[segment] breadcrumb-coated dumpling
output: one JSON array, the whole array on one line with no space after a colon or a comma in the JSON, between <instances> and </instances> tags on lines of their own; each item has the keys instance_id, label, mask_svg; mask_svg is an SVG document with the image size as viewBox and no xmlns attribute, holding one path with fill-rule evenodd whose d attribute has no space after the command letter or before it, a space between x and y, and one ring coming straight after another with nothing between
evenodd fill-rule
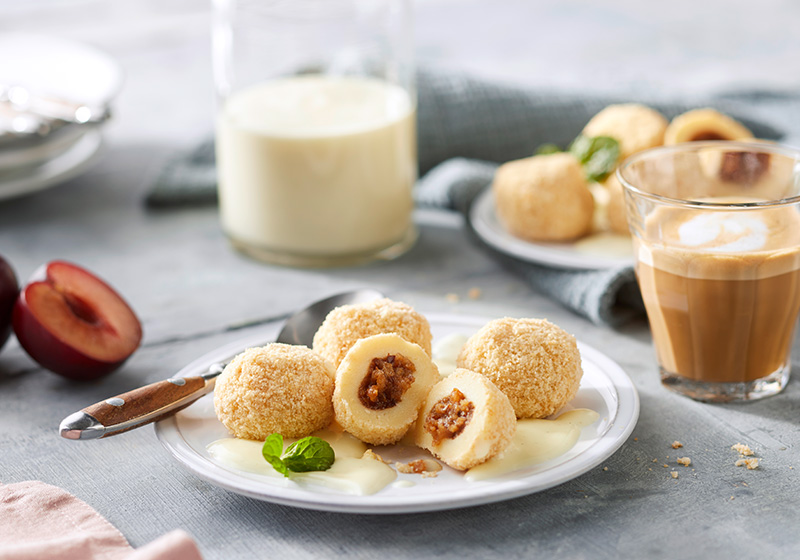
<instances>
[{"instance_id":1,"label":"breadcrumb-coated dumpling","mask_svg":"<svg viewBox=\"0 0 800 560\"><path fill-rule=\"evenodd\" d=\"M606 136L616 139L620 147L620 160L640 151L662 145L664 141L665 132L669 123L666 118L657 111L649 107L639 104L630 103L609 105L594 116L584 128L582 134L589 137Z\"/></svg>"},{"instance_id":2,"label":"breadcrumb-coated dumpling","mask_svg":"<svg viewBox=\"0 0 800 560\"><path fill-rule=\"evenodd\" d=\"M472 370L488 377L509 399L518 418L544 418L559 410L576 395L583 374L580 355L575 337L545 319L525 319L504 318L490 321L465 343L457 359L458 367Z\"/></svg>"},{"instance_id":3,"label":"breadcrumb-coated dumpling","mask_svg":"<svg viewBox=\"0 0 800 560\"><path fill-rule=\"evenodd\" d=\"M329 425L334 417L332 398L334 387L334 373L329 363L307 347L275 343L266 346L247 349L232 360L217 379L214 394L214 406L219 419L237 438L263 440L272 433L278 432L285 437L304 437Z\"/></svg>"},{"instance_id":4,"label":"breadcrumb-coated dumpling","mask_svg":"<svg viewBox=\"0 0 800 560\"><path fill-rule=\"evenodd\" d=\"M347 352L358 340L380 333L396 333L406 340L419 345L430 357L432 336L427 319L407 304L385 298L369 302L341 306L331 310L313 338L313 349L332 363L334 370L338 367Z\"/></svg>"},{"instance_id":5,"label":"breadcrumb-coated dumpling","mask_svg":"<svg viewBox=\"0 0 800 560\"><path fill-rule=\"evenodd\" d=\"M503 451L510 443L516 430L516 416L508 397L493 384L487 377L469 370L457 368L454 372L435 385L428 394L414 430L415 443L455 469L465 470L482 463Z\"/></svg>"},{"instance_id":6,"label":"breadcrumb-coated dumpling","mask_svg":"<svg viewBox=\"0 0 800 560\"><path fill-rule=\"evenodd\" d=\"M439 378L439 372L429 355L418 345L407 341L395 333L383 333L361 339L352 346L337 369L333 399L336 421L347 431L362 441L374 445L387 445L399 441L414 423L426 396L433 385Z\"/></svg>"},{"instance_id":7,"label":"breadcrumb-coated dumpling","mask_svg":"<svg viewBox=\"0 0 800 560\"><path fill-rule=\"evenodd\" d=\"M569 241L587 234L591 228L594 209L594 200L588 188L583 170L576 158L567 152L529 157L500 165L495 175L492 187L497 214L500 220L513 236L532 241Z\"/></svg>"}]
</instances>

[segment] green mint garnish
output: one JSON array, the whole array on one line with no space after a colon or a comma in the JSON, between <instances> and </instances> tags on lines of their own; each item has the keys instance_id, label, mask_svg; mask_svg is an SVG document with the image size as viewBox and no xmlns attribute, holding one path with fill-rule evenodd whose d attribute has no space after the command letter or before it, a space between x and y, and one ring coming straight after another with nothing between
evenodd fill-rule
<instances>
[{"instance_id":1,"label":"green mint garnish","mask_svg":"<svg viewBox=\"0 0 800 560\"><path fill-rule=\"evenodd\" d=\"M557 145L552 143L545 143L537 148L535 155L547 155L562 152L561 148Z\"/></svg>"},{"instance_id":2,"label":"green mint garnish","mask_svg":"<svg viewBox=\"0 0 800 560\"><path fill-rule=\"evenodd\" d=\"M588 180L593 181L602 181L612 172L616 165L620 154L619 144L617 140L609 136L587 137L580 134L572 143L569 148L569 152L575 156L581 164Z\"/></svg>"},{"instance_id":3,"label":"green mint garnish","mask_svg":"<svg viewBox=\"0 0 800 560\"><path fill-rule=\"evenodd\" d=\"M262 448L262 454L266 461L277 471L288 477L289 475L289 470L281 458L283 450L283 438L279 433L274 433L267 437Z\"/></svg>"},{"instance_id":4,"label":"green mint garnish","mask_svg":"<svg viewBox=\"0 0 800 560\"><path fill-rule=\"evenodd\" d=\"M329 443L317 437L310 436L301 439L290 445L286 450L283 456L283 460L289 469L295 472L322 471L329 469L335 461L335 455L333 450Z\"/></svg>"},{"instance_id":5,"label":"green mint garnish","mask_svg":"<svg viewBox=\"0 0 800 560\"><path fill-rule=\"evenodd\" d=\"M276 432L267 437L262 448L262 454L267 462L277 471L289 478L289 471L297 472L322 471L329 469L335 460L335 454L329 443L317 437L311 436L303 438L290 445L284 453L283 448L283 437Z\"/></svg>"}]
</instances>

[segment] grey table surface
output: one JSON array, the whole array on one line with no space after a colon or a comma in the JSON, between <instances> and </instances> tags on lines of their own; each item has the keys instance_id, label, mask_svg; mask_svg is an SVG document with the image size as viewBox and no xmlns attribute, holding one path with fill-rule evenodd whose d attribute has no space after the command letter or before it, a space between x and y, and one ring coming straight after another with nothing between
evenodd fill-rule
<instances>
[{"instance_id":1,"label":"grey table surface","mask_svg":"<svg viewBox=\"0 0 800 560\"><path fill-rule=\"evenodd\" d=\"M295 270L256 263L232 251L221 233L214 207L155 212L145 209L141 199L167 157L200 141L211 129L213 102L208 52L208 4L199 0L100 1L96 0L10 2L0 1L0 31L36 31L87 41L117 57L127 74L100 161L85 174L39 194L0 203L0 250L23 280L41 263L58 257L78 262L108 279L129 301L144 322L144 345L117 373L93 383L74 384L39 368L12 339L0 354L0 483L39 480L62 487L89 503L121 530L133 546L140 546L177 527L190 532L207 559L258 558L310 558L529 557L539 553L562 558L709 558L756 555L771 558L797 558L800 546L797 518L800 429L800 373L781 395L761 402L734 406L700 404L672 394L659 385L647 323L640 319L617 329L596 327L529 289L470 243L457 216L427 212L416 215L422 236L410 252L395 261L335 270ZM172 459L149 427L106 440L76 443L59 439L56 428L63 416L101 399L169 376L203 353L253 332L252 324L278 320L317 297L357 286L372 286L423 311L471 315L547 317L620 364L638 387L642 414L630 439L598 468L550 490L494 504L433 513L374 516L307 511L249 499L203 482ZM621 93L722 91L743 86L782 91L799 90L800 3L776 0L747 4L722 1L651 3L615 0L603 3L575 0L560 2L418 0L417 51L422 62L537 87ZM763 461L756 471L735 467L732 443L748 443ZM677 455L691 456L691 468L678 467ZM679 454L669 446L675 439L685 443ZM480 288L480 298L468 298L471 288Z\"/></svg>"}]
</instances>

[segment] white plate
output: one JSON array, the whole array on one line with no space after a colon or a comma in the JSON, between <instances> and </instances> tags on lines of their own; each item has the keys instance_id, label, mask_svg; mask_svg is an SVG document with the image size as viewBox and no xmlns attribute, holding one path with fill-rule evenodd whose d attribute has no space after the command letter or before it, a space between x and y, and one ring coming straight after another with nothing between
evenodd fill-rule
<instances>
[{"instance_id":1,"label":"white plate","mask_svg":"<svg viewBox=\"0 0 800 560\"><path fill-rule=\"evenodd\" d=\"M398 474L398 480L414 481L413 487L387 487L374 495L358 496L340 493L323 488L301 487L288 480L264 477L223 467L213 461L206 448L212 441L231 436L214 414L212 395L207 395L183 411L156 424L158 439L177 460L198 476L217 486L250 497L286 505L317 510L378 514L443 510L505 500L547 489L577 477L606 460L623 444L633 430L639 415L639 397L630 379L618 365L596 350L579 343L583 364L584 374L578 394L564 410L589 407L601 416L594 424L583 429L577 443L570 451L553 460L487 481L466 482L460 473L446 467L436 478L423 478L418 475ZM249 346L262 345L275 338L279 325L274 325L259 333L211 352L183 368L176 376L199 375L215 362L226 361ZM428 316L435 341L450 334L472 334L489 320L482 318L432 314ZM386 447L377 452L385 458L390 459L392 448ZM402 457L403 461L429 456L421 449L417 457Z\"/></svg>"},{"instance_id":2,"label":"white plate","mask_svg":"<svg viewBox=\"0 0 800 560\"><path fill-rule=\"evenodd\" d=\"M13 172L8 172L0 175L0 200L9 199L43 190L63 182L85 171L94 161L102 146L102 136L100 130L93 130L86 133L63 153L37 166Z\"/></svg>"},{"instance_id":3,"label":"white plate","mask_svg":"<svg viewBox=\"0 0 800 560\"><path fill-rule=\"evenodd\" d=\"M123 77L121 66L109 55L89 45L65 39L43 35L22 33L0 33L0 85L20 85L33 92L96 105L110 104L121 88ZM18 140L5 137L0 145L0 199L7 199L51 187L83 171L100 146L100 136L97 128L69 124L40 139L26 138Z\"/></svg>"},{"instance_id":4,"label":"white plate","mask_svg":"<svg viewBox=\"0 0 800 560\"><path fill-rule=\"evenodd\" d=\"M23 33L1 33L0 40L0 84L23 86L31 90L91 104L106 104L119 92L123 79L123 73L119 64L107 54L89 45L52 36Z\"/></svg>"},{"instance_id":5,"label":"white plate","mask_svg":"<svg viewBox=\"0 0 800 560\"><path fill-rule=\"evenodd\" d=\"M506 230L497 218L493 197L489 188L478 195L470 210L469 219L477 235L487 244L501 252L529 262L562 268L582 270L614 268L633 265L633 249L626 245L628 239L621 236L612 236L613 242L607 242L600 238L589 239L576 243L535 243L523 240L513 236Z\"/></svg>"},{"instance_id":6,"label":"white plate","mask_svg":"<svg viewBox=\"0 0 800 560\"><path fill-rule=\"evenodd\" d=\"M387 487L375 494L362 496L345 494L322 488L301 487L288 480L261 476L229 469L214 462L206 449L209 443L230 435L214 415L211 394L205 397L178 414L156 424L156 432L160 441L177 460L194 473L212 484L249 497L276 503L309 509L370 514L386 514L443 510L500 501L544 490L570 480L597 466L614 453L626 440L635 426L639 411L638 394L630 379L618 365L595 349L579 343L583 362L584 374L578 394L565 409L588 408L599 412L599 419L590 426L583 428L580 439L570 451L558 458L487 481L466 482L460 473L446 467L433 479L411 474L398 474L398 480L414 481L411 487ZM207 354L182 369L176 376L196 375L206 370L210 364L229 359L249 346L262 345L276 336L279 324L267 330ZM489 320L481 318L430 314L429 318L435 341L450 334L472 334ZM391 447L378 449L380 456L391 460ZM430 457L420 449L417 458Z\"/></svg>"},{"instance_id":7,"label":"white plate","mask_svg":"<svg viewBox=\"0 0 800 560\"><path fill-rule=\"evenodd\" d=\"M6 176L11 174L28 173L32 167L43 163L64 153L76 144L90 129L85 126L70 124L33 143L22 143L16 142L0 145L0 182Z\"/></svg>"}]
</instances>

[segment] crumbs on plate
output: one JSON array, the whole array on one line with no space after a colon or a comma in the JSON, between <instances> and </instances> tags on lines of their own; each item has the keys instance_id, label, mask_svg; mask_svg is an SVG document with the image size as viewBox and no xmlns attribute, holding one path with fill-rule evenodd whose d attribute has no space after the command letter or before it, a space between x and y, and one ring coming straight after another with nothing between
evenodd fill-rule
<instances>
[{"instance_id":1,"label":"crumbs on plate","mask_svg":"<svg viewBox=\"0 0 800 560\"><path fill-rule=\"evenodd\" d=\"M398 472L406 474L420 474L425 478L434 477L438 476L438 472L442 470L441 464L434 460L428 459L419 459L405 463L395 462L395 467Z\"/></svg>"}]
</instances>

